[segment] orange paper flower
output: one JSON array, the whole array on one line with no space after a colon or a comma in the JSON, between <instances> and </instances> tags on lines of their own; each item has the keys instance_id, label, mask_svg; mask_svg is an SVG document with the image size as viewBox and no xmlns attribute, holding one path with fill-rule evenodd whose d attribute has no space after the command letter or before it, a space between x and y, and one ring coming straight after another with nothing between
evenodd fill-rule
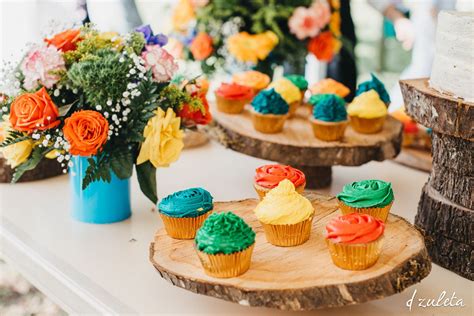
<instances>
[{"instance_id":1,"label":"orange paper flower","mask_svg":"<svg viewBox=\"0 0 474 316\"><path fill-rule=\"evenodd\" d=\"M10 112L10 122L13 129L19 131L30 133L36 130L45 130L53 128L59 125L61 122L57 119L59 115L58 109L51 99L45 88L43 88L34 93L25 93L18 97L12 102Z\"/></svg>"},{"instance_id":2,"label":"orange paper flower","mask_svg":"<svg viewBox=\"0 0 474 316\"><path fill-rule=\"evenodd\" d=\"M50 39L45 39L45 42L56 47L59 50L63 52L71 51L76 49L77 43L81 40L82 40L80 32L80 30L76 29L77 30L71 29L73 30L67 30L63 32L57 34Z\"/></svg>"},{"instance_id":3,"label":"orange paper flower","mask_svg":"<svg viewBox=\"0 0 474 316\"><path fill-rule=\"evenodd\" d=\"M190 50L195 60L201 61L207 58L212 54L213 50L213 41L211 36L204 32L200 32L193 40L190 46Z\"/></svg>"},{"instance_id":4,"label":"orange paper flower","mask_svg":"<svg viewBox=\"0 0 474 316\"><path fill-rule=\"evenodd\" d=\"M308 45L308 51L315 55L319 60L328 62L331 61L335 54L338 53L341 47L341 42L335 38L333 36L330 31L326 31L311 39Z\"/></svg>"},{"instance_id":5,"label":"orange paper flower","mask_svg":"<svg viewBox=\"0 0 474 316\"><path fill-rule=\"evenodd\" d=\"M97 154L97 153L107 141L109 126L108 122L101 113L90 110L84 110L73 113L70 117L65 120L65 125L63 128L63 132L65 137L71 146L69 151L72 155L87 156L91 156Z\"/></svg>"}]
</instances>

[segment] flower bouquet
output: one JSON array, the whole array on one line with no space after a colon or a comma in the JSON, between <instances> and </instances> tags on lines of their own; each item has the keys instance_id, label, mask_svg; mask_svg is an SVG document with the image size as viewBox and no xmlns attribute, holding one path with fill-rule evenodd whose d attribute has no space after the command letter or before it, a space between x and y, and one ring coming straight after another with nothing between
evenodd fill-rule
<instances>
[{"instance_id":1,"label":"flower bouquet","mask_svg":"<svg viewBox=\"0 0 474 316\"><path fill-rule=\"evenodd\" d=\"M211 72L218 68L230 68L236 65L240 67L251 67L270 74L274 65L293 65L293 72L303 73L305 57L308 52L314 54L319 60L328 62L338 53L342 45L340 27L339 0L284 0L278 1L272 0L248 1L236 0L180 0L174 14L173 21L175 32L171 36L179 41L173 45L182 45L184 49L184 58L201 62L201 66L204 72Z\"/></svg>"},{"instance_id":2,"label":"flower bouquet","mask_svg":"<svg viewBox=\"0 0 474 316\"><path fill-rule=\"evenodd\" d=\"M94 214L74 216L84 221L99 222L109 222L124 219L130 215L129 188L128 180L135 168L141 190L153 203L157 203L156 171L157 167L165 167L177 160L183 147L183 122L189 125L206 123L209 116L203 103L204 97L198 92L196 81L190 81L180 85L173 83L172 78L177 70L175 59L162 47L168 40L164 35L154 35L149 25L124 35L100 32L91 26L87 25L80 28L67 30L45 39L43 43L33 45L9 77L14 91L1 100L0 113L3 138L0 149L7 160L15 170L12 182L18 181L25 171L34 169L43 158L55 159L64 168L63 172L70 170L74 197L74 208L96 209L102 203L105 208L122 208L122 216L94 219ZM110 193L110 200L98 200ZM190 93L191 86L195 91Z\"/></svg>"}]
</instances>

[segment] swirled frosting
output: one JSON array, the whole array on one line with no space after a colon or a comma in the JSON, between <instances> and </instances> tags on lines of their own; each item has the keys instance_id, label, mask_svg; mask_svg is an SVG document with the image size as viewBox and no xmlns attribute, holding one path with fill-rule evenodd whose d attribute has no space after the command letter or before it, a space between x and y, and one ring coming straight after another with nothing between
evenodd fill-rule
<instances>
[{"instance_id":1,"label":"swirled frosting","mask_svg":"<svg viewBox=\"0 0 474 316\"><path fill-rule=\"evenodd\" d=\"M383 117L383 116L387 115L387 108L386 106L379 97L379 96L375 90L370 90L365 92L354 98L347 108L347 112L349 115L367 119Z\"/></svg>"},{"instance_id":2,"label":"swirled frosting","mask_svg":"<svg viewBox=\"0 0 474 316\"><path fill-rule=\"evenodd\" d=\"M270 77L267 75L263 73L256 71L248 71L246 72L239 73L233 75L233 82L237 83L238 84L250 87L257 90L265 89L269 84L270 82Z\"/></svg>"},{"instance_id":3,"label":"swirled frosting","mask_svg":"<svg viewBox=\"0 0 474 316\"><path fill-rule=\"evenodd\" d=\"M273 89L265 90L258 93L254 98L251 103L255 111L262 114L275 114L280 115L287 114L289 110L289 106L287 102Z\"/></svg>"},{"instance_id":4,"label":"swirled frosting","mask_svg":"<svg viewBox=\"0 0 474 316\"><path fill-rule=\"evenodd\" d=\"M301 94L300 89L296 86L289 80L285 78L280 78L282 79L277 80L270 84L269 88L274 88L276 92L280 94L285 101L289 104L300 101L302 97Z\"/></svg>"},{"instance_id":5,"label":"swirled frosting","mask_svg":"<svg viewBox=\"0 0 474 316\"><path fill-rule=\"evenodd\" d=\"M334 94L321 94L317 95L313 95L310 99L309 102L314 106L313 111L313 117L318 120L329 122L338 122L347 120L347 112L345 106L345 101L340 97Z\"/></svg>"},{"instance_id":6,"label":"swirled frosting","mask_svg":"<svg viewBox=\"0 0 474 316\"><path fill-rule=\"evenodd\" d=\"M253 90L249 87L241 85L234 83L226 84L228 83L224 83L215 91L216 95L217 95L223 98L228 99L234 100L251 99L253 96Z\"/></svg>"},{"instance_id":7,"label":"swirled frosting","mask_svg":"<svg viewBox=\"0 0 474 316\"><path fill-rule=\"evenodd\" d=\"M326 227L326 238L335 243L358 244L368 243L376 240L383 234L385 226L382 221L367 214L359 213L353 213L336 217L329 222Z\"/></svg>"},{"instance_id":8,"label":"swirled frosting","mask_svg":"<svg viewBox=\"0 0 474 316\"><path fill-rule=\"evenodd\" d=\"M291 181L284 179L279 183L277 187L269 191L255 209L254 212L259 221L266 224L278 225L295 224L303 221L311 217L314 213L314 208L309 200L296 192L295 187Z\"/></svg>"},{"instance_id":9,"label":"swirled frosting","mask_svg":"<svg viewBox=\"0 0 474 316\"><path fill-rule=\"evenodd\" d=\"M255 233L249 225L245 223L243 219L231 212L224 212L222 213L213 213L205 220L202 226L197 232L195 242L197 249L208 254L230 254L244 250L250 246L255 242Z\"/></svg>"},{"instance_id":10,"label":"swirled frosting","mask_svg":"<svg viewBox=\"0 0 474 316\"><path fill-rule=\"evenodd\" d=\"M338 82L330 78L326 78L312 85L309 89L310 90L312 94L335 94L343 98L345 97L350 93L350 89L341 83Z\"/></svg>"},{"instance_id":11,"label":"swirled frosting","mask_svg":"<svg viewBox=\"0 0 474 316\"><path fill-rule=\"evenodd\" d=\"M394 196L391 183L380 180L362 180L364 181L353 182L345 185L342 191L337 196L338 199L349 206L358 208L381 207L387 206L389 204L394 200Z\"/></svg>"},{"instance_id":12,"label":"swirled frosting","mask_svg":"<svg viewBox=\"0 0 474 316\"><path fill-rule=\"evenodd\" d=\"M295 86L299 88L300 92L302 90L306 90L308 87L308 82L303 75L288 75L284 77L291 81Z\"/></svg>"},{"instance_id":13,"label":"swirled frosting","mask_svg":"<svg viewBox=\"0 0 474 316\"><path fill-rule=\"evenodd\" d=\"M274 165L265 165L260 167L256 169L256 174L254 179L256 184L262 187L270 189L275 188L282 180L287 179L293 183L296 188L306 183L306 179L304 173L299 170L286 165L272 164Z\"/></svg>"},{"instance_id":14,"label":"swirled frosting","mask_svg":"<svg viewBox=\"0 0 474 316\"><path fill-rule=\"evenodd\" d=\"M164 214L171 217L183 218L188 217L197 217L213 209L213 198L209 192L201 188L192 188L180 191L179 191L165 197L158 205L159 211Z\"/></svg>"},{"instance_id":15,"label":"swirled frosting","mask_svg":"<svg viewBox=\"0 0 474 316\"><path fill-rule=\"evenodd\" d=\"M359 85L356 91L356 96L357 96L363 93L371 90L375 90L378 94L380 98L385 104L389 104L391 102L390 97L383 83L372 73L371 74L371 80L363 82Z\"/></svg>"}]
</instances>

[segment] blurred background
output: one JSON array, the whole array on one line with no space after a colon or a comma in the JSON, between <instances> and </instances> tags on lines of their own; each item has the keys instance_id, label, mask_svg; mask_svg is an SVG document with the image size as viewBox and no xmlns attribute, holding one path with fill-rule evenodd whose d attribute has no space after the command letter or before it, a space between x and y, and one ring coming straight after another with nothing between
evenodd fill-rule
<instances>
[{"instance_id":1,"label":"blurred background","mask_svg":"<svg viewBox=\"0 0 474 316\"><path fill-rule=\"evenodd\" d=\"M340 0L350 1L352 18L354 22L357 41L355 52L358 82L367 80L371 72L375 72L390 90L393 108L403 106L397 83L399 79L409 78L429 77L433 55L437 12L441 9L453 9L471 12L474 8L474 1L436 0L387 1L383 0ZM179 0L17 0L0 0L0 59L4 63L16 63L25 52L25 44L39 41L62 25L66 26L79 25L85 22L93 22L102 31L126 32L141 24L150 24L156 33L170 33L172 24L171 20L173 9ZM34 314L63 315L63 311L34 288L11 267L7 266L1 259L0 248L0 315L27 315ZM309 81L316 80L317 62L314 58L308 58L306 72Z\"/></svg>"}]
</instances>

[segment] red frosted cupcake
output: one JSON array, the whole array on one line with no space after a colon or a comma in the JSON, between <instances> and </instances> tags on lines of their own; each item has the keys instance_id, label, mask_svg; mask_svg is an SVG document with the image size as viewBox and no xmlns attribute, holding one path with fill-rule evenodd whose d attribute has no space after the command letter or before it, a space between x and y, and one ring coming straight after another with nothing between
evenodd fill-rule
<instances>
[{"instance_id":1,"label":"red frosted cupcake","mask_svg":"<svg viewBox=\"0 0 474 316\"><path fill-rule=\"evenodd\" d=\"M254 180L254 187L261 200L265 196L267 192L276 187L282 180L287 179L291 181L294 185L297 192L301 194L304 190L306 184L306 180L305 176L303 172L299 170L286 165L281 165L276 164L272 165L265 165L260 167L256 169L256 174Z\"/></svg>"},{"instance_id":2,"label":"red frosted cupcake","mask_svg":"<svg viewBox=\"0 0 474 316\"><path fill-rule=\"evenodd\" d=\"M249 103L253 97L253 92L252 88L241 85L234 83L229 84L223 83L215 92L217 107L219 111L230 114L238 114L242 112L244 108L245 104Z\"/></svg>"}]
</instances>

